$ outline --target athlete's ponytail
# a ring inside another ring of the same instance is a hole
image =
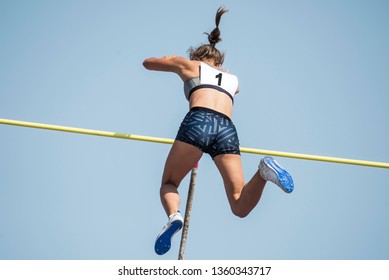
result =
[[[203,33],[209,36],[208,37],[209,44],[202,45],[196,49],[192,47],[188,50],[189,56],[191,60],[197,60],[201,61],[208,60],[213,60],[215,65],[221,65],[224,61],[224,54],[217,50],[215,46],[218,43],[222,40],[220,36],[221,35],[219,27],[221,16],[228,11],[225,7],[220,7],[217,11],[215,19],[216,26],[210,34],[206,33]]]
[[[221,18],[222,15],[229,11],[224,7],[220,7],[217,12],[216,14],[215,21],[216,26],[212,32],[210,34],[206,33],[204,33],[208,35],[208,40],[211,46],[215,47],[216,44],[222,40],[220,36],[221,35],[220,32],[219,26]]]

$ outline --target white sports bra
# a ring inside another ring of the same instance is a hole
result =
[[[233,102],[233,99],[238,90],[238,78],[234,75],[224,72],[205,63],[200,62],[199,72],[201,76],[192,78],[184,82],[184,92],[188,102],[192,93],[199,89],[206,88],[211,88],[219,91],[228,95]]]

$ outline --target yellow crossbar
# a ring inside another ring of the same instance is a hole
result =
[[[173,139],[153,137],[130,134],[126,134],[96,130],[87,129],[63,126],[29,122],[6,119],[0,119],[0,124],[19,126],[33,128],[51,130],[74,133],[116,138],[131,140],[143,141],[167,144],[173,144],[174,140]],[[312,155],[277,151],[259,149],[240,147],[240,152],[245,153],[258,154],[291,158],[309,160],[329,162],[335,163],[357,165],[382,168],[389,168],[389,163],[378,162],[332,157]]]

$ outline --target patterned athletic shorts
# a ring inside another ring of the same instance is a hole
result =
[[[223,154],[236,154],[240,155],[239,141],[236,129],[231,119],[223,114],[207,108],[199,107],[193,107],[187,114],[182,122],[176,137],[176,140],[187,143],[199,148],[202,151],[209,154],[213,158],[218,155]]]

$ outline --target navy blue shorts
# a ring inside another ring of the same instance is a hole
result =
[[[229,117],[223,114],[207,108],[199,107],[193,107],[187,114],[182,122],[176,137],[176,140],[187,143],[199,148],[202,151],[209,154],[213,158],[218,155],[223,154],[236,154],[240,155],[239,140],[235,126]]]

